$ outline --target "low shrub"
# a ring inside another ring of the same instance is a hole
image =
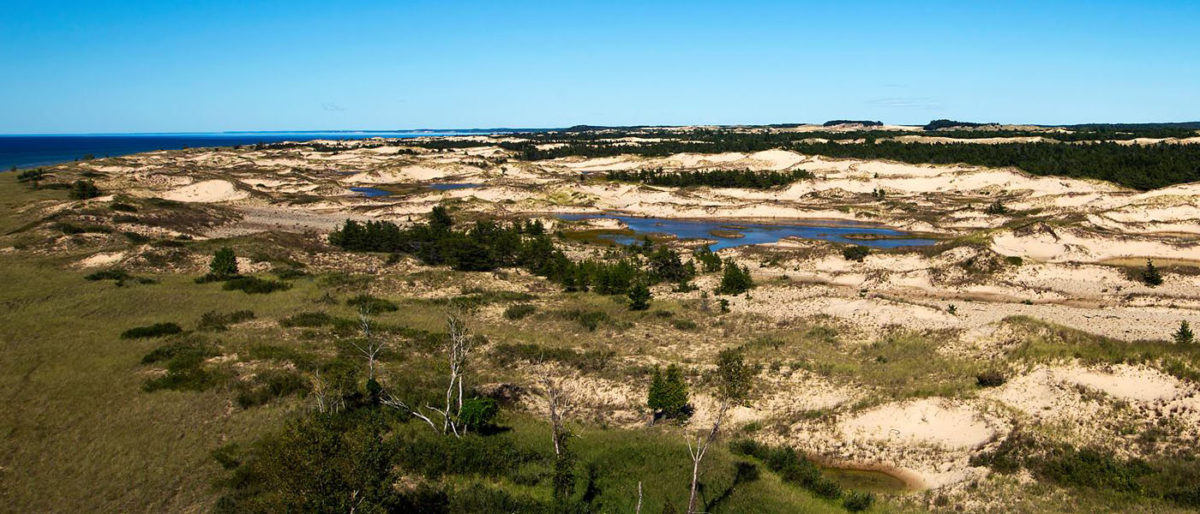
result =
[[[291,288],[290,284],[283,282],[260,279],[256,277],[240,277],[227,280],[222,289],[228,291],[239,290],[249,294],[268,294],[277,291],[287,290]]]
[[[161,337],[181,333],[182,329],[179,325],[173,322],[167,322],[165,323],[157,323],[152,325],[132,328],[121,333],[120,337],[123,339],[132,339]]]
[[[869,492],[864,492],[852,491],[844,499],[842,504],[845,509],[851,512],[860,512],[868,509],[875,503],[875,495]]]
[[[463,402],[459,417],[460,421],[465,424],[468,428],[477,432],[492,427],[495,419],[499,412],[499,405],[496,400],[489,398],[472,398]]]
[[[217,311],[210,311],[203,314],[197,324],[197,330],[208,331],[223,331],[228,329],[228,325],[234,324],[249,320],[254,318],[254,312],[247,310],[241,310],[224,313]]]
[[[677,319],[672,321],[672,326],[679,330],[683,330],[688,331],[696,329],[698,325],[693,321],[685,319]]]
[[[395,303],[385,299],[379,298],[365,294],[361,294],[350,299],[346,302],[348,306],[357,307],[373,313],[386,312],[394,312],[400,309]]]
[[[239,385],[240,390],[236,397],[236,401],[241,408],[246,409],[251,407],[265,404],[276,399],[298,393],[302,395],[310,390],[310,384],[308,380],[297,372],[289,370],[269,370],[259,373],[252,382],[244,382]]]
[[[528,316],[537,310],[536,306],[529,304],[516,304],[508,307],[504,312],[505,317],[510,320],[518,320]]]
[[[590,350],[581,352],[567,348],[548,348],[529,343],[502,343],[497,345],[492,349],[492,354],[497,363],[503,365],[511,365],[519,361],[535,362],[554,361],[577,368],[582,371],[600,371],[606,369],[616,353],[610,350]]]
[[[219,354],[201,340],[183,339],[157,348],[143,357],[142,364],[149,364],[166,361],[167,371],[164,375],[146,380],[141,387],[146,393],[158,390],[178,390],[201,391],[217,385],[217,375],[204,369],[202,362]]]
[[[843,248],[842,253],[844,259],[851,261],[861,262],[869,255],[870,251],[869,247],[858,245]]]
[[[610,321],[611,319],[608,314],[602,311],[586,311],[577,309],[562,312],[562,316],[567,319],[576,321],[590,332],[596,330],[600,323]]]
[[[976,376],[978,387],[997,387],[1002,385],[1006,382],[1006,378],[999,370],[989,370],[980,373]]]
[[[284,327],[296,327],[315,328],[334,324],[334,317],[324,312],[302,312],[280,320],[280,325]]]

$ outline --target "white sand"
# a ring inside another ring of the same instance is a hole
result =
[[[950,448],[972,448],[982,445],[995,435],[995,429],[982,419],[974,409],[943,399],[929,398],[906,403],[886,405],[866,412],[856,417],[839,423],[838,427],[847,440],[863,439],[888,441],[903,444],[927,444]]]
[[[248,193],[237,188],[231,182],[223,180],[209,180],[172,190],[162,195],[163,199],[185,202],[210,203],[225,202],[244,199],[248,197]]]

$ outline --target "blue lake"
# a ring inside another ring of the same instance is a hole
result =
[[[656,233],[673,235],[679,239],[708,239],[717,240],[709,247],[714,251],[724,248],[776,242],[786,237],[794,237],[860,245],[878,248],[892,248],[908,246],[923,246],[935,244],[938,240],[915,237],[906,232],[885,228],[836,221],[824,222],[756,223],[731,220],[701,220],[639,217],[605,214],[564,214],[557,217],[567,221],[594,218],[606,218],[620,220],[636,233],[632,236],[616,234],[604,234],[600,237],[625,245],[638,242],[643,235]],[[852,236],[882,237],[878,239],[859,239]],[[730,237],[736,232],[741,237]]]
[[[479,187],[482,184],[470,183],[436,183],[428,186],[429,188],[441,191],[472,188]]]
[[[376,188],[366,187],[351,187],[350,190],[361,194],[366,197],[377,197],[388,196],[392,194],[390,191]]]

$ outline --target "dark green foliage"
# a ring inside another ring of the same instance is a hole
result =
[[[499,412],[499,405],[496,400],[489,398],[471,398],[463,402],[462,408],[459,414],[459,420],[469,429],[477,432],[492,427],[495,419]]]
[[[395,303],[385,299],[375,297],[365,294],[361,294],[350,299],[346,302],[348,306],[364,309],[368,312],[372,313],[389,312],[394,312],[400,309]]]
[[[1035,175],[1055,175],[1106,180],[1125,186],[1145,190],[1200,180],[1200,147],[1179,144],[1126,145],[1104,140],[1140,137],[1190,137],[1195,131],[1181,127],[1137,127],[1127,130],[1108,127],[1081,127],[1078,132],[1054,134],[1054,138],[1063,141],[1080,141],[1084,144],[1066,144],[1054,142],[1004,143],[994,145],[919,143],[878,140],[906,134],[882,131],[795,133],[768,131],[756,133],[733,132],[721,129],[689,131],[686,138],[643,143],[635,147],[595,142],[593,133],[531,134],[528,141],[501,144],[505,149],[517,151],[526,160],[550,159],[574,155],[601,157],[629,154],[658,157],[684,152],[715,153],[731,151],[750,152],[782,148],[805,154],[847,158],[895,160],[908,163],[946,164],[963,163],[993,167],[1016,167]],[[961,138],[1033,135],[1046,137],[1046,132],[966,130],[948,131],[939,129],[965,126],[960,122],[940,122],[938,135]],[[605,137],[614,138],[637,134],[618,131],[606,133]],[[538,144],[563,143],[556,148],[538,149]],[[864,138],[862,143],[843,140]],[[912,135],[928,135],[924,131]]]
[[[997,387],[1003,385],[1006,381],[1005,375],[997,370],[989,370],[980,373],[976,376],[978,387]]]
[[[203,368],[203,363],[206,359],[216,356],[217,352],[202,341],[185,338],[171,342],[152,351],[143,357],[142,364],[151,364],[165,361],[167,371],[164,375],[146,380],[141,387],[147,392],[165,389],[170,390],[200,391],[216,386],[217,376]]]
[[[711,251],[709,247],[705,246],[698,249],[694,252],[694,257],[703,264],[703,269],[705,273],[721,271],[722,267],[722,261],[719,255]]]
[[[1193,332],[1190,328],[1189,324],[1186,320],[1181,322],[1179,327],[1173,335],[1173,339],[1176,344],[1190,344],[1195,341]]]
[[[582,326],[590,331],[594,331],[598,328],[600,323],[611,320],[607,313],[600,311],[571,310],[562,312],[562,316],[567,319],[576,321]]]
[[[698,325],[693,321],[685,319],[678,319],[671,322],[671,323],[674,328],[681,330],[692,330],[696,329]]]
[[[692,410],[688,400],[688,387],[683,377],[681,369],[675,364],[670,364],[667,369],[665,375],[656,367],[654,371],[648,393],[647,405],[654,413],[655,417],[675,418],[684,419],[690,417]]]
[[[129,204],[118,202],[113,202],[109,208],[114,211],[133,213],[139,212],[138,211],[137,207]]]
[[[736,348],[728,348],[718,353],[716,374],[717,394],[718,399],[729,402],[735,405],[742,403],[749,394],[753,372],[750,368],[745,365],[743,352]]]
[[[134,277],[122,269],[116,268],[112,268],[112,269],[97,271],[87,275],[84,278],[89,281],[112,280],[120,282],[134,278]]]
[[[643,283],[640,282],[633,285],[628,292],[628,297],[630,301],[629,309],[633,311],[643,311],[648,309],[651,297],[651,293],[648,287]]]
[[[812,174],[804,170],[778,171],[732,170],[713,170],[665,172],[660,168],[626,171],[610,171],[606,173],[606,179],[612,181],[636,182],[659,186],[676,187],[699,186],[766,189],[789,184],[804,179],[811,178]]]
[[[753,457],[760,460],[771,470],[778,474],[782,480],[799,485],[824,498],[835,499],[841,497],[842,491],[836,482],[823,476],[819,468],[808,458],[796,452],[791,447],[781,447],[773,448],[749,439],[743,439],[730,442],[730,448],[733,453]]]
[[[649,269],[651,276],[658,280],[677,283],[684,283],[695,277],[695,268],[689,264],[685,265],[682,261],[678,252],[666,246],[659,246],[649,256]]]
[[[224,247],[216,251],[210,263],[210,275],[219,281],[237,276],[239,272],[236,256],[231,248]]]
[[[249,320],[254,318],[254,312],[247,310],[227,312],[210,311],[203,314],[197,324],[197,330],[206,331],[223,331],[228,329],[228,325],[234,324]]]
[[[880,121],[860,120],[829,120],[821,125],[825,127],[830,127],[840,125],[850,125],[855,124],[867,127],[881,126],[884,124]]]
[[[843,257],[847,260],[859,262],[862,262],[870,252],[869,247],[858,245],[843,247],[842,253]]]
[[[529,304],[516,304],[508,307],[504,312],[505,317],[510,320],[519,320],[531,314],[537,310],[536,306]]]
[[[62,222],[58,222],[53,225],[54,228],[67,235],[74,235],[86,233],[112,233],[112,229],[101,225],[77,225],[72,223]]]
[[[851,512],[860,512],[868,509],[875,503],[875,497],[873,493],[867,492],[852,491],[846,495],[842,504],[845,509]]]
[[[721,282],[717,290],[717,294],[733,295],[742,294],[754,287],[752,278],[747,267],[739,267],[734,261],[730,260],[725,262],[725,267]]]
[[[308,276],[308,273],[303,270],[295,268],[280,268],[272,271],[273,274],[278,278],[282,280],[291,280]]]
[[[90,181],[78,180],[73,183],[70,190],[69,189],[68,197],[73,200],[85,200],[101,196],[100,190]]]
[[[43,168],[38,168],[36,169],[26,170],[19,173],[17,177],[18,182],[31,184],[33,189],[38,189],[39,182],[50,175]]]
[[[605,370],[615,355],[613,350],[591,350],[582,352],[567,348],[550,348],[528,343],[522,344],[502,343],[496,345],[492,350],[491,354],[497,364],[509,366],[513,365],[518,361],[523,361],[535,363],[552,361],[567,365],[586,372],[593,372]]]
[[[1003,205],[1000,201],[995,201],[987,206],[984,210],[985,213],[991,215],[1002,215],[1008,213],[1007,207]]]
[[[1163,279],[1160,273],[1154,265],[1151,260],[1147,259],[1147,264],[1141,276],[1142,281],[1147,285],[1152,287],[1160,285],[1163,283]]]
[[[176,334],[182,332],[182,328],[177,324],[173,322],[167,322],[165,323],[157,323],[152,325],[132,328],[121,333],[120,338],[125,339],[152,338]]]
[[[277,281],[260,279],[256,277],[237,277],[229,280],[224,284],[223,289],[228,291],[239,290],[249,294],[268,294],[276,291],[280,291],[290,289],[291,285],[287,283]]]
[[[239,382],[238,387],[239,391],[236,397],[237,404],[244,409],[268,403],[273,400],[298,393],[303,394],[310,390],[310,384],[308,380],[297,372],[289,370],[267,370],[257,374],[252,382]]]
[[[323,312],[305,312],[293,315],[280,321],[280,325],[284,327],[300,327],[313,328],[325,326],[334,324],[335,318]]]

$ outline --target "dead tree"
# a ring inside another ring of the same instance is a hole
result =
[[[547,401],[549,417],[551,422],[553,443],[556,456],[561,456],[565,448],[566,440],[570,433],[564,428],[563,417],[574,407],[569,402],[563,386],[562,380],[546,372],[540,380],[544,395]]]
[[[439,413],[442,417],[441,434],[451,433],[457,437],[461,437],[466,432],[459,420],[462,411],[464,391],[464,377],[470,351],[473,346],[473,339],[469,336],[464,322],[457,315],[451,314],[448,317],[448,332],[447,353],[449,360],[449,378],[445,395],[445,407],[441,408],[426,405],[425,408]],[[390,394],[384,394],[381,400],[384,405],[406,411],[424,421],[437,431],[438,429],[434,421],[419,408],[414,407]]]
[[[360,307],[359,312],[360,329],[363,335],[364,340],[361,344],[357,342],[352,342],[352,345],[367,359],[368,365],[368,380],[375,380],[376,372],[376,363],[378,356],[387,346],[387,342],[381,339],[377,340],[372,337],[372,323],[370,319],[370,309],[364,305]]]
[[[695,514],[699,481],[700,465],[711,443],[717,438],[722,423],[729,408],[745,401],[750,385],[750,371],[745,365],[743,357],[737,349],[727,349],[719,354],[716,373],[717,383],[716,399],[719,403],[717,415],[711,428],[706,435],[702,434],[696,436],[695,444],[689,436],[687,441],[689,452],[693,461],[692,479],[687,514]]]

